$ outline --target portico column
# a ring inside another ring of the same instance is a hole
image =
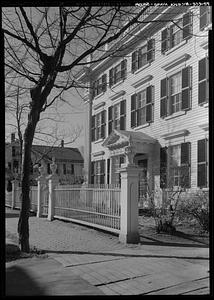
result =
[[[119,238],[120,242],[125,243],[138,243],[140,239],[139,240],[138,223],[138,177],[139,169],[134,165],[128,165],[120,169],[121,179],[121,218],[120,225],[121,223]]]

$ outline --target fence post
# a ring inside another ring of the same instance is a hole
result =
[[[16,192],[18,186],[18,182],[15,178],[12,182],[12,199],[11,208],[14,209],[15,208],[16,196],[17,193]]]
[[[47,178],[49,182],[49,192],[48,209],[48,215],[47,219],[50,221],[54,220],[53,219],[54,214],[55,198],[55,188],[59,183],[59,179],[57,174],[56,173],[57,166],[55,163],[55,158],[52,158],[52,163],[50,166],[50,168],[52,172],[53,173],[49,176]]]
[[[38,191],[37,192],[37,217],[41,217],[42,215],[42,204],[44,200],[44,189],[47,182],[45,175],[46,174],[44,165],[42,165],[39,167],[39,171],[41,175],[37,178],[38,185],[37,186]]]
[[[120,231],[119,238],[120,242],[127,243],[139,243],[138,220],[138,177],[139,171],[138,167],[133,164],[133,159],[130,158],[130,151],[129,147],[125,154],[128,156],[128,163],[120,169],[121,179],[121,216]]]

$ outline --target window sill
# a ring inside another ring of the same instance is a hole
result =
[[[174,113],[171,115],[166,117],[165,120],[167,120],[177,117],[181,116],[186,114],[186,111],[181,111]]]
[[[150,123],[146,123],[144,124],[134,128],[132,128],[136,131],[146,127],[150,126]]]
[[[165,55],[168,55],[175,51],[181,47],[186,44],[188,39],[183,40],[181,43],[180,43],[172,48],[166,52],[165,51]]]
[[[94,97],[94,101],[95,100],[99,98],[104,95],[104,92],[103,92],[99,94]]]
[[[111,88],[109,89],[114,88],[118,86],[125,81],[123,80],[125,79],[122,79],[110,87]]]
[[[102,138],[93,142],[95,143],[93,144],[97,144],[102,142],[103,140],[104,142],[104,138]]]
[[[200,30],[203,31],[207,31],[212,29],[212,24],[209,24],[202,29]]]
[[[146,64],[139,69],[134,72],[135,75],[139,73],[143,70],[147,68],[151,65],[151,62],[150,62]]]
[[[210,107],[209,106],[209,103],[207,102],[205,103],[203,103],[198,106],[200,106],[206,108]]]

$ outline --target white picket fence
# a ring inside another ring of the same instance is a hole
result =
[[[117,233],[120,231],[120,210],[121,212],[120,193],[121,191],[119,185],[90,185],[84,186],[73,186],[69,187],[57,186],[55,189],[54,214],[54,218],[59,218],[74,221],[83,224],[88,225],[109,231]]]

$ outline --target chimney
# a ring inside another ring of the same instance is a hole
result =
[[[15,133],[11,133],[11,143],[15,142]]]
[[[64,140],[61,140],[61,147],[64,148]]]

